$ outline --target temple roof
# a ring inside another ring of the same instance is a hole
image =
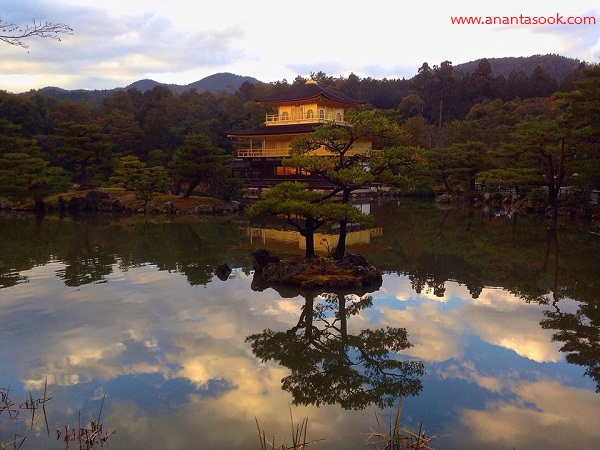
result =
[[[259,103],[277,105],[288,102],[296,102],[309,100],[323,97],[333,102],[343,105],[359,105],[365,103],[351,98],[344,94],[326,89],[318,85],[317,82],[309,81],[306,83],[293,86],[285,92],[275,94],[261,98],[256,98],[255,101]]]

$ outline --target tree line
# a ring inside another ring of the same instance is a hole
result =
[[[489,62],[483,59],[472,74],[457,74],[448,60],[431,68],[426,62],[411,80],[376,80],[354,76],[332,78],[321,72],[311,74],[311,78],[323,85],[363,101],[390,125],[402,132],[395,145],[410,147],[423,163],[411,173],[411,190],[457,192],[473,189],[477,183],[496,186],[510,186],[529,189],[539,185],[550,191],[548,203],[555,206],[559,189],[567,184],[589,190],[599,186],[597,107],[600,103],[599,67],[585,64],[559,83],[539,68],[530,75],[493,76]],[[116,185],[150,196],[156,190],[169,190],[187,195],[200,185],[212,195],[227,198],[234,196],[241,186],[228,168],[236,143],[227,137],[227,131],[256,126],[263,122],[268,109],[253,99],[283,91],[308,79],[299,76],[289,84],[286,80],[270,83],[243,83],[235,93],[186,92],[176,95],[163,85],[142,93],[135,89],[117,92],[99,103],[54,98],[35,91],[19,95],[0,91],[0,197],[21,201],[32,198],[41,206],[46,195],[63,190],[68,186],[101,187]],[[349,160],[341,158],[336,170],[328,170],[329,175],[346,166]],[[390,172],[380,166],[381,174]],[[368,116],[357,114],[357,120]]]

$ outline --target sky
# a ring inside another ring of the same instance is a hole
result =
[[[371,0],[367,2],[276,2],[228,0],[206,3],[183,0],[0,0],[0,19],[5,22],[28,26],[34,21],[64,23],[73,29],[73,35],[63,35],[61,41],[33,37],[26,39],[27,50],[0,41],[0,90],[16,93],[52,86],[68,89],[114,89],[143,79],[185,85],[217,73],[226,72],[253,77],[263,82],[292,81],[298,76],[308,78],[311,72],[323,72],[328,76],[345,77],[353,73],[361,78],[388,79],[412,78],[425,61],[431,66],[450,60],[454,66],[477,59],[554,53],[592,63],[600,63],[600,5],[597,0],[545,0],[489,2],[458,0],[451,2],[432,1],[398,2]],[[453,25],[450,18],[459,16],[520,18],[518,23],[499,25]],[[563,24],[571,17],[578,21],[591,16],[597,24]],[[547,24],[526,24],[531,20]]]

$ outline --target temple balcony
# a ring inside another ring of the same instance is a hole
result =
[[[235,157],[240,158],[278,158],[290,156],[290,148],[285,146],[274,148],[251,148],[237,149],[235,152]],[[351,156],[359,154],[368,154],[372,151],[370,146],[365,146],[357,145],[347,151],[346,155]],[[332,153],[324,147],[321,147],[308,153],[312,155],[325,156],[332,156]]]
[[[236,157],[241,158],[248,158],[271,157],[275,158],[280,157],[285,157],[289,156],[289,148],[273,148],[269,149],[265,148],[248,148],[246,149],[240,149],[236,150]]]
[[[323,113],[319,114],[304,113],[300,114],[290,114],[285,112],[281,114],[266,114],[266,119],[265,123],[267,126],[274,125],[283,125],[307,123],[329,123],[333,122],[339,125],[349,125],[344,119],[343,115],[338,113],[332,114]]]

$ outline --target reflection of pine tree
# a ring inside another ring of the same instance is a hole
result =
[[[57,270],[57,275],[64,280],[67,286],[75,287],[100,281],[112,273],[112,267],[116,260],[114,255],[101,251],[103,249],[87,247],[78,254],[74,255],[70,258],[65,260],[65,270]]]
[[[417,294],[420,294],[424,291],[429,292],[429,291],[433,292],[436,297],[443,297],[446,291],[445,284],[446,280],[437,280],[435,275],[424,274],[414,273],[409,274],[409,278],[411,282],[411,285]]]
[[[315,295],[308,295],[297,325],[285,332],[278,332],[268,329],[250,336],[246,340],[251,343],[254,354],[263,361],[274,360],[291,370],[291,374],[282,379],[282,388],[292,393],[294,404],[303,405],[339,404],[346,409],[362,409],[372,404],[382,408],[391,406],[397,397],[418,394],[422,388],[420,378],[424,372],[422,363],[417,361],[402,361],[394,355],[411,346],[406,330],[402,328],[389,328],[373,330],[363,330],[357,334],[348,333],[348,319],[372,305],[372,297],[342,296],[326,293],[319,302],[315,304]]]
[[[563,313],[555,303],[556,311],[545,311],[546,319],[542,320],[540,324],[543,329],[557,330],[552,339],[552,341],[564,343],[560,350],[566,353],[566,359],[569,363],[587,367],[585,374],[596,382],[596,392],[600,393],[600,303],[596,302],[583,302],[576,313]]]

